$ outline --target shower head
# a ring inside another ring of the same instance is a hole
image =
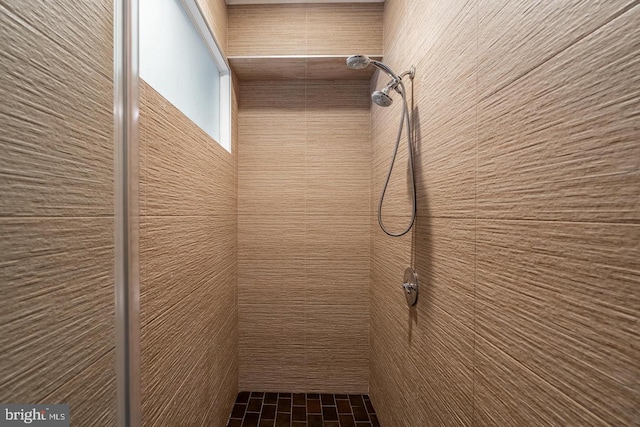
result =
[[[367,56],[363,55],[352,55],[347,58],[346,63],[349,68],[357,70],[366,68],[371,62],[371,61]]]
[[[394,79],[389,82],[383,89],[378,91],[374,91],[371,96],[373,102],[382,107],[387,107],[393,104],[393,100],[389,94],[392,89],[401,94],[403,94],[398,88],[402,83]]]
[[[400,79],[388,66],[383,63],[379,61],[373,60],[365,55],[352,55],[347,58],[346,63],[347,66],[352,69],[358,70],[366,68],[368,65],[372,65],[378,68],[384,72],[388,75],[394,80],[399,81]]]
[[[373,102],[382,107],[386,107],[390,106],[393,102],[393,100],[388,94],[388,87],[380,91],[376,91],[372,93],[371,97],[373,101]]]
[[[372,93],[371,97],[374,103],[382,107],[387,107],[393,104],[393,100],[388,93],[393,89],[401,94],[404,100],[404,85],[402,82],[402,78],[408,75],[412,80],[414,77],[414,69],[413,67],[399,76],[394,73],[387,65],[379,61],[374,60],[364,55],[351,55],[346,60],[346,64],[349,68],[357,70],[363,69],[370,65],[372,65],[381,70],[392,78],[385,88],[380,91],[376,91]],[[399,88],[401,86],[401,91]]]

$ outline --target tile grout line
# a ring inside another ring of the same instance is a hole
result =
[[[512,78],[511,79],[482,97],[479,101],[484,101],[516,83],[565,52],[585,39],[596,33],[615,20],[640,4],[640,1],[636,0],[614,13],[599,26],[581,35],[574,40],[568,42],[562,46],[555,52],[550,54],[543,60],[524,71],[519,75]]]
[[[304,95],[305,99],[304,106],[304,127],[305,131],[304,150],[304,205],[304,218],[303,220],[305,225],[304,240],[304,313],[304,352],[303,383],[306,389],[308,386],[308,348],[307,325],[308,303],[308,262],[307,258],[308,244],[307,239],[308,231],[307,210],[308,212],[307,189],[307,177],[308,173],[307,168],[307,158],[309,149],[308,144],[308,107],[307,82],[306,78],[307,68],[305,60],[305,74]],[[307,6],[305,6],[305,30],[307,23],[307,17],[308,11]],[[306,394],[305,396],[305,405],[306,403]]]

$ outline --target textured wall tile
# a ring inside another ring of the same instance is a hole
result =
[[[232,155],[217,143],[146,83],[141,80],[141,93],[140,122],[141,134],[140,143],[144,158],[141,173],[140,193],[143,201],[141,215],[222,215],[235,212],[237,195],[235,184],[235,169]]]
[[[370,261],[369,257],[350,257],[344,260],[328,259],[306,259],[305,281],[306,300],[308,305],[323,304],[328,305],[332,304],[369,306],[369,291]],[[363,248],[364,252],[369,249]]]
[[[327,390],[335,390],[335,393],[352,393],[357,394],[368,393],[368,376],[369,372],[368,347],[352,347],[348,345],[343,345],[339,347],[328,348],[324,346],[317,348],[307,347],[306,352],[307,373],[306,380],[306,392],[323,392]]]
[[[370,204],[370,136],[369,93],[368,84],[348,85],[308,85],[306,92],[306,137],[305,180],[307,200],[306,213],[311,214],[338,215],[342,216],[363,213],[363,209]],[[331,93],[332,97],[327,97],[326,93]]]
[[[228,317],[235,318],[234,298],[235,271],[232,267],[221,272],[200,288],[181,299],[175,298],[173,305],[151,320],[147,320],[143,313],[141,320],[141,368],[143,425],[154,425],[162,420],[164,413],[171,402],[184,403],[183,396],[178,395],[176,386],[186,381],[193,369],[197,369],[200,359],[207,356],[207,363],[215,366],[224,363],[228,364],[235,356],[235,342],[225,341],[223,336],[219,339],[215,336],[225,330],[224,325]],[[227,346],[220,346],[214,350],[227,356],[217,358],[211,355],[211,346],[219,342],[227,342]],[[213,395],[204,387],[192,385],[198,389],[204,399],[212,399]],[[206,377],[200,373],[205,381],[221,382],[223,377]],[[203,407],[201,412],[206,412],[207,408]],[[204,299],[202,295],[211,295]]]
[[[275,216],[253,215],[239,215],[238,220],[238,244],[239,260],[301,259],[305,258],[305,223],[304,216]]]
[[[446,45],[439,39],[449,36],[456,31],[451,27],[458,14],[467,6],[473,6],[474,11],[473,16],[477,20],[475,10],[477,0],[452,0],[445,2],[434,0],[405,0],[406,21],[405,25],[408,30],[405,36],[407,49],[406,55],[409,60],[430,57],[432,47],[440,47]],[[465,41],[475,46],[476,42],[474,39]],[[451,64],[439,63],[443,68]]]
[[[487,96],[511,83],[602,26],[637,2],[632,0],[584,2],[579,0],[573,0],[561,2],[543,2],[533,5],[526,1],[492,0],[478,0],[478,17],[479,31],[478,44],[480,59],[480,70],[478,78],[478,89],[481,97]]]
[[[355,50],[342,56],[334,58],[320,58],[308,57],[306,60],[306,74],[305,76],[307,80],[322,80],[339,81],[343,80],[350,81],[364,81],[368,83],[375,71],[374,66],[359,70],[354,70],[346,67],[346,57],[354,52],[358,52],[362,53],[363,51],[356,49]],[[367,54],[373,59],[380,60],[381,56],[375,54],[381,54],[381,48],[378,48],[375,52]]]
[[[341,260],[352,258],[368,258],[370,224],[367,216],[331,217],[308,216],[306,220],[306,259]]]
[[[292,346],[276,347],[272,346],[268,348],[246,350],[240,346],[239,357],[239,390],[260,390],[276,392],[283,390],[294,392],[306,392],[306,373],[307,369],[304,346]]]
[[[306,76],[307,62],[304,57],[292,57],[288,58],[274,57],[230,57],[229,62],[241,82],[258,81],[289,80],[304,80]]]
[[[396,280],[395,283],[389,283],[384,285],[384,289],[372,292],[371,299],[371,342],[380,331],[381,342],[392,336],[399,354],[405,354],[409,351],[408,348],[414,337],[412,329],[415,325],[417,310],[409,310],[406,305],[404,295],[399,284],[401,280]],[[390,352],[383,357],[393,357],[395,353]]]
[[[476,113],[472,108],[450,118],[448,123],[432,127],[431,123],[426,123],[419,129],[420,139],[416,139],[415,169],[419,216],[460,217],[473,217],[475,208],[475,187],[476,141]],[[404,191],[406,199],[410,198],[410,188],[406,180],[395,179],[390,195]],[[403,212],[408,212],[410,208],[409,202],[405,201]],[[420,117],[428,116],[428,112],[421,112]]]
[[[265,351],[270,350],[276,353],[283,347],[304,347],[305,339],[305,309],[303,305],[295,304],[283,305],[276,300],[261,304],[245,304],[239,305],[238,319],[239,323],[239,345],[241,349],[261,349]]]
[[[429,301],[423,301],[415,316],[415,327],[413,340],[409,344],[409,353],[404,356],[414,364],[421,377],[418,387],[417,399],[421,402],[419,413],[420,422],[415,425],[471,425],[473,405],[473,359],[474,343],[473,322],[455,312],[451,314],[441,310],[435,306],[429,308]]]
[[[211,336],[211,340],[207,349],[207,354],[206,363],[203,369],[207,370],[211,374],[208,376],[216,381],[211,383],[215,390],[225,396],[232,395],[238,388],[229,389],[225,388],[220,381],[226,374],[228,369],[235,369],[237,372],[237,352],[238,330],[238,306],[232,306],[231,312],[227,311],[223,311],[210,323],[216,327]],[[229,403],[229,400],[222,399],[220,404]],[[233,280],[233,274],[230,279]]]
[[[392,238],[383,233],[378,224],[376,218],[372,224],[373,243],[371,267],[371,315],[373,320],[374,314],[379,319],[384,319],[383,323],[389,322],[394,327],[406,332],[406,328],[411,324],[411,317],[413,313],[406,309],[406,301],[401,286],[405,269],[412,264],[412,233],[398,238]],[[404,223],[404,219],[392,218],[385,218],[385,224],[394,230],[402,228],[392,220]]]
[[[409,173],[409,167],[406,141],[401,141],[386,189],[382,206],[382,211],[385,217],[390,216],[405,216],[410,219],[412,208],[412,202],[413,194],[411,190],[411,176]],[[384,188],[391,165],[392,158],[394,151],[394,147],[385,147],[374,152],[374,162],[373,167],[375,171],[372,179],[373,183],[372,194],[372,213],[376,215],[381,198],[381,194]],[[416,155],[415,162],[415,166],[416,180],[420,171],[418,160],[420,160]],[[395,136],[386,139],[395,145]],[[380,139],[377,135],[374,139]],[[385,134],[390,135],[391,131]]]
[[[211,30],[223,54],[227,51],[228,16],[226,1],[224,0],[197,0],[197,3]]]
[[[89,2],[59,1],[3,2],[0,23],[0,37],[3,43],[0,78],[0,118],[3,130],[0,139],[0,185],[3,201],[0,207],[0,215],[41,216],[66,216],[113,215],[113,159],[112,10],[104,1]]]
[[[368,84],[350,82],[305,81],[301,82],[266,82],[241,84],[240,120],[246,127],[240,129],[239,172],[239,262],[241,267],[239,288],[240,314],[240,387],[246,389],[307,391],[311,389],[324,392],[354,392],[368,388],[368,297],[370,240],[369,201],[370,185],[369,102]],[[358,313],[351,338],[364,339],[358,354],[344,353],[345,340],[327,330],[329,326],[314,316],[319,305],[326,305],[328,310],[339,310],[343,320],[351,313]],[[336,370],[327,370],[329,360],[340,367]]]
[[[369,311],[367,306],[356,307],[352,305],[330,305],[308,304],[305,309],[306,346],[317,348],[341,349],[352,347],[360,348],[365,354],[369,341]]]
[[[607,425],[603,421],[550,385],[518,362],[499,350],[479,336],[476,341],[476,348],[474,361],[475,373],[474,377],[475,395],[474,425],[491,426],[520,425],[569,425],[592,426]]]
[[[400,237],[390,237],[383,233],[378,224],[377,216],[373,218],[372,228],[373,250],[375,261],[375,268],[379,267],[385,270],[386,278],[393,280],[401,280],[404,270],[407,266],[412,265],[413,257],[412,249],[415,230],[408,233]],[[400,230],[408,225],[408,220],[403,216],[384,216],[384,222],[385,226],[393,231]]]
[[[192,425],[224,425],[237,392],[237,187],[238,87],[234,86],[232,101],[232,154],[226,151],[149,86],[141,81],[140,120],[142,218],[140,222],[141,300],[141,359],[142,423],[146,426],[187,424]]]
[[[407,84],[413,98],[414,117],[418,140],[425,136],[422,131],[426,129],[435,129],[451,126],[457,116],[469,110],[475,110],[477,103],[477,92],[476,94],[478,59],[476,43],[478,31],[477,27],[475,1],[471,1],[457,13],[454,19],[447,24],[446,32],[438,37],[437,41],[431,48],[428,53],[412,58],[412,65],[416,67],[414,80]],[[436,137],[434,141],[433,152],[438,148]]]
[[[412,93],[416,124],[419,188],[418,222],[410,235],[397,239],[386,238],[376,223],[377,194],[386,176],[400,113],[397,103],[390,108],[372,107],[372,213],[370,393],[382,425],[627,425],[637,418],[637,357],[634,345],[638,302],[632,284],[637,284],[637,227],[598,223],[481,221],[478,229],[475,218],[501,218],[637,222],[637,133],[631,123],[638,109],[636,44],[637,6],[612,20],[629,2],[595,2],[586,9],[577,3],[485,2],[481,1],[439,2],[408,0],[385,2],[385,60],[397,71],[414,64],[418,67]],[[401,150],[384,209],[386,224],[395,231],[407,221],[406,153]],[[405,266],[417,268],[422,287],[417,306],[408,310],[398,288]],[[372,89],[386,84],[385,75],[372,79]]]
[[[47,404],[68,404],[70,408],[70,424],[75,425],[112,426],[116,424],[116,386],[115,382],[116,370],[115,349],[111,349],[84,370],[49,395],[37,400],[29,400],[29,402],[39,402]],[[96,402],[105,402],[105,405],[97,405]]]
[[[416,67],[416,76],[412,84],[414,100],[413,117],[415,130],[416,176],[419,192],[418,196],[419,216],[458,216],[473,217],[475,206],[475,177],[477,120],[476,107],[477,56],[475,47],[476,27],[475,2],[470,2],[467,7],[463,8],[448,25],[446,31],[431,48],[428,55],[423,55],[419,61],[413,63]]]
[[[405,42],[407,33],[405,22],[406,6],[407,0],[389,0],[384,3],[383,18],[383,46],[384,60],[386,64],[392,67],[399,65],[398,62],[405,60],[406,50],[407,46]]]
[[[214,404],[209,406],[210,410],[206,420],[205,425],[209,426],[226,425],[234,403],[237,396],[237,391],[240,390],[238,386],[238,358],[236,357],[231,361],[220,385],[219,392],[214,399]]]
[[[413,232],[402,238],[389,238],[376,229],[372,266],[371,327],[372,332],[371,381],[374,403],[380,405],[383,422],[395,425],[470,425],[472,394],[473,321],[474,223],[465,220],[420,218]],[[400,285],[405,268],[410,265],[417,270],[420,282],[420,292],[417,306],[407,309]],[[398,359],[407,359],[395,370],[381,367],[396,364]],[[397,395],[406,395],[407,402],[397,402]],[[399,382],[397,390],[389,386],[392,382]]]
[[[303,214],[305,210],[305,203],[304,180],[305,174],[304,163],[305,149],[303,124],[297,130],[295,125],[289,126],[287,121],[276,127],[282,131],[273,130],[273,122],[266,123],[261,120],[241,119],[241,126],[248,126],[240,131],[240,138],[247,143],[242,147],[239,162],[239,213],[244,214],[272,214],[276,213],[287,214]],[[290,134],[284,134],[284,129],[290,129]],[[250,155],[244,155],[248,151],[253,151]]]
[[[238,301],[239,305],[252,304],[263,304],[276,302],[281,303],[304,303],[308,285],[305,275],[305,260],[300,258],[280,259],[243,259],[238,262]]]
[[[348,55],[356,53],[377,54],[382,53],[382,29],[380,25],[382,14],[382,4],[361,4],[327,5],[318,4],[246,5],[229,7],[229,31],[228,52],[230,56],[299,55],[324,55],[339,54]]]
[[[380,421],[381,425],[421,425],[422,414],[426,403],[419,399],[420,391],[425,385],[410,358],[399,363],[398,357],[409,354],[407,335],[409,326],[413,324],[408,321],[409,310],[391,310],[386,301],[380,306],[376,306],[373,298],[377,298],[378,294],[372,295],[371,316],[370,394]],[[408,314],[402,322],[397,322],[399,314]],[[376,404],[382,409],[379,413]]]
[[[365,214],[370,206],[370,162],[367,156],[356,153],[336,149],[308,148],[307,165],[305,176],[306,194],[306,212],[310,215],[343,216],[341,215]]]
[[[436,306],[446,312],[467,328],[473,329],[474,316],[476,236],[475,220],[442,218],[419,218],[413,233],[413,267],[416,271],[421,285],[419,296],[422,307]]]
[[[426,309],[419,306],[411,309],[405,308],[408,317],[401,322],[394,321],[400,312],[388,313],[388,300],[372,302],[371,343],[371,389],[374,405],[379,404],[383,409],[379,414],[383,425],[433,426],[452,425],[471,425],[472,413],[472,378],[473,332],[459,323],[455,318],[435,307]]]
[[[320,81],[343,81],[347,82],[360,81],[367,84],[375,70],[374,66],[359,70],[353,70],[345,66],[346,55],[330,56],[292,57],[273,56],[255,57],[230,57],[229,61],[238,78],[243,82],[266,81],[289,81],[293,80]],[[380,56],[373,55],[373,58],[380,59]]]
[[[151,425],[159,427],[165,425],[204,425],[207,414],[206,406],[200,406],[201,401],[202,391],[206,386],[205,382],[208,378],[202,374],[201,368],[204,355],[200,355],[198,360],[189,360],[189,363],[183,363],[189,370],[179,377],[174,379],[172,394],[172,399],[167,402],[162,411],[155,419],[155,422]],[[206,402],[209,406],[212,402]]]
[[[227,417],[230,412],[233,400],[237,389],[231,389],[232,384],[225,380],[226,373],[234,366],[236,356],[235,351],[228,352],[235,347],[230,341],[235,338],[236,318],[232,316],[227,319],[216,319],[217,334],[211,340],[205,351],[200,351],[191,358],[187,359],[190,363],[181,362],[191,370],[185,377],[178,377],[173,384],[175,391],[173,398],[163,407],[163,411],[157,418],[154,425],[158,426],[169,425],[207,425],[207,417],[217,417],[217,425],[224,425],[226,419],[222,420],[216,409],[209,410],[209,408],[221,407],[227,409]],[[206,336],[211,339],[211,334]]]
[[[74,425],[113,425],[115,421],[115,387],[113,274],[114,264],[113,217],[113,45],[113,8],[110,1],[58,1],[0,2],[0,37],[3,47],[0,56],[0,187],[1,193],[0,286],[3,302],[0,314],[0,402],[69,403],[71,408],[71,420]]]
[[[306,10],[307,6],[303,4],[285,4],[281,5],[252,5],[228,6],[228,56],[251,55],[255,56],[264,55],[302,55],[307,53]]]
[[[453,425],[471,425],[473,398],[473,346],[475,221],[433,217],[474,217],[475,199],[476,57],[474,51],[476,19],[474,3],[463,9],[466,2],[439,4],[406,0],[385,3],[385,59],[397,73],[415,64],[417,77],[407,85],[414,122],[419,216],[412,232],[400,238],[387,237],[379,228],[376,217],[379,195],[384,183],[393,152],[401,111],[400,97],[396,94],[394,106],[387,108],[372,107],[372,225],[373,243],[371,267],[371,350],[370,393],[382,425],[430,426]],[[400,231],[409,223],[411,209],[411,199],[406,141],[403,137],[383,206],[384,226],[393,231]],[[418,272],[421,287],[417,306],[408,309],[400,287],[405,269],[412,265]],[[383,74],[373,80],[372,89],[383,87],[387,79]]]
[[[378,225],[376,217],[372,217],[371,223],[373,238],[371,274],[370,355],[370,393],[375,405],[379,405],[381,409],[379,418],[382,425],[420,425],[420,413],[415,409],[425,405],[417,400],[422,382],[414,364],[409,361],[405,363],[397,363],[397,359],[410,354],[410,344],[416,342],[415,327],[417,310],[407,308],[401,286],[404,269],[412,263],[412,233],[399,238],[392,238],[383,234]],[[385,222],[393,229],[400,228],[405,218],[389,217]]]
[[[200,395],[200,408],[210,408],[206,425],[222,425],[226,422],[238,391],[238,355],[237,351],[238,345],[238,319],[236,306],[231,314],[224,318],[220,315],[215,319],[216,331],[208,346],[201,364],[197,369],[205,375],[207,392]]]
[[[115,386],[115,377],[100,378],[100,384],[78,381],[91,366],[113,350],[114,344],[113,262],[114,258],[113,239],[113,218],[1,218],[0,223],[3,233],[0,277],[4,308],[0,313],[0,347],[2,351],[1,366],[3,374],[0,390],[0,402],[44,402],[45,396],[59,401],[58,391],[80,393],[86,387],[105,398]],[[114,408],[113,402],[97,400],[96,411],[106,414]]]
[[[240,87],[239,110],[239,117],[250,116],[257,118],[279,118],[283,114],[290,114],[294,112],[302,113],[305,105],[305,82],[297,82],[268,81],[270,82],[241,82]]]
[[[640,217],[640,147],[638,143],[637,115],[640,110],[640,64],[636,59],[640,41],[632,35],[640,22],[640,10],[635,8],[552,59],[509,87],[481,103],[479,109],[478,208],[481,216],[488,217],[615,221],[639,221]]]
[[[374,54],[381,53],[382,43],[382,28],[380,24],[382,20],[383,4],[355,4],[311,4],[307,6],[307,54],[314,54]]]
[[[633,225],[580,224],[521,222],[486,222],[478,223],[477,333],[606,422],[614,424],[628,424],[638,417],[636,400],[630,391],[637,387],[637,373],[640,369],[638,349],[628,345],[637,338],[637,322],[640,304],[637,285],[640,280],[640,267],[638,246],[640,227]]]
[[[460,217],[471,218],[475,216],[476,193],[475,195],[477,127],[476,114],[474,109],[470,109],[451,117],[449,122],[444,124],[440,127],[431,127],[431,123],[426,123],[420,127],[420,138],[415,145],[418,152],[415,159],[415,171],[417,190],[419,216],[445,217]],[[400,184],[408,188],[406,180]]]
[[[200,288],[219,272],[236,263],[236,217],[145,217],[140,226],[140,247],[141,277],[140,296],[142,317],[148,322],[173,305],[177,301],[187,297]]]
[[[369,82],[343,82],[337,83],[323,82],[315,83],[311,82],[307,84],[306,93],[307,124],[309,127],[309,131],[318,133],[317,143],[322,143],[322,130],[330,134],[331,130],[342,131],[352,130],[356,136],[355,140],[346,139],[339,144],[344,147],[363,149],[367,149],[368,131],[360,125],[355,123],[350,126],[347,124],[352,120],[364,120],[363,117],[369,118],[370,103],[369,96]],[[337,141],[324,141],[328,145],[337,144]],[[327,127],[327,122],[332,123],[331,127]],[[358,138],[356,132],[363,136]],[[332,96],[327,96],[328,92]]]
[[[250,215],[255,213],[268,214],[303,215],[305,210],[306,196],[304,188],[304,178],[305,174],[304,165],[292,164],[288,159],[271,152],[264,157],[271,158],[273,162],[261,162],[242,158],[239,169],[239,182],[238,187],[240,196],[239,207],[241,214]],[[291,152],[291,156],[304,160],[304,147],[297,144]],[[246,139],[241,131],[241,138]]]
[[[305,203],[304,179],[305,139],[304,86],[286,86],[266,83],[258,85],[242,86],[241,91],[239,118],[239,137],[242,142],[239,147],[238,174],[239,214],[279,214],[305,213]]]

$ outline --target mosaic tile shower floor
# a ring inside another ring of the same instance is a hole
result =
[[[228,427],[379,427],[379,423],[368,395],[284,393],[239,392],[227,426]]]

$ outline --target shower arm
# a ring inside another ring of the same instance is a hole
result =
[[[413,66],[408,70],[404,72],[398,76],[387,66],[385,64],[375,60],[371,60],[370,63],[380,69],[388,75],[393,79],[393,83],[397,85],[401,81],[403,77],[409,75],[410,79],[413,80],[415,73],[415,69]]]
[[[384,64],[380,62],[375,60],[371,60],[370,63],[371,64],[375,66],[384,72],[388,75],[393,79],[395,83],[399,82],[401,79],[401,77],[397,76],[389,67]]]

